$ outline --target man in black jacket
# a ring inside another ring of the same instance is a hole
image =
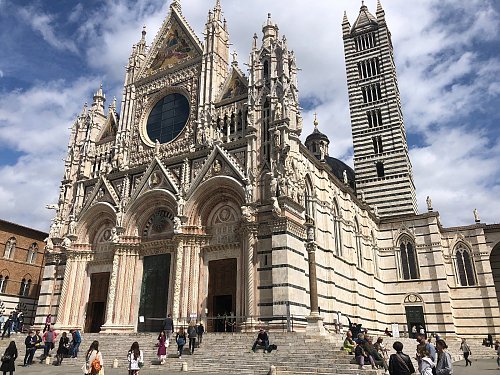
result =
[[[390,375],[409,375],[415,373],[415,370],[410,357],[402,352],[403,348],[403,344],[397,340],[393,345],[393,347],[396,351],[396,354],[391,354],[389,362],[389,371]]]
[[[24,363],[23,366],[25,367],[31,365],[32,363],[36,348],[35,347],[36,340],[34,336],[34,332],[32,331],[31,330],[25,340],[26,352],[24,359]]]
[[[171,314],[168,314],[167,318],[164,321],[163,328],[166,334],[167,339],[166,340],[166,346],[168,349],[170,340],[174,331],[174,323]]]
[[[265,332],[265,330],[261,328],[258,334],[257,339],[254,343],[252,349],[253,352],[255,352],[257,346],[263,346],[264,348],[264,352],[269,352],[269,338],[267,332]]]

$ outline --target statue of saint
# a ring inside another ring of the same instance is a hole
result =
[[[343,175],[343,181],[346,185],[349,184],[347,173],[347,172],[344,168]]]
[[[427,208],[429,212],[433,211],[432,202],[431,198],[429,197],[431,196],[427,196],[426,200]]]
[[[479,214],[477,209],[475,208],[473,211],[475,222],[478,223],[480,222],[480,219]]]

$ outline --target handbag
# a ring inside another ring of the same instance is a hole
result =
[[[1,359],[1,362],[7,362],[11,361],[12,357],[12,356],[8,354],[4,354]]]

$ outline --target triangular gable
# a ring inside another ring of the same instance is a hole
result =
[[[192,183],[187,194],[188,198],[194,193],[195,189],[205,181],[212,177],[219,176],[230,176],[235,178],[244,184],[247,177],[243,169],[239,166],[237,161],[219,145],[216,145],[210,155],[209,155],[200,171]]]
[[[104,126],[101,131],[97,138],[97,142],[108,139],[115,138],[117,133],[118,127],[118,123],[115,114],[110,110]]]
[[[220,101],[230,100],[235,98],[242,97],[248,94],[248,84],[247,80],[241,72],[237,69],[234,66],[230,75],[229,75],[224,84],[218,99]]]
[[[158,72],[167,70],[192,59],[201,56],[203,52],[201,43],[182,15],[178,11],[175,7],[171,7],[170,14],[164,22],[151,47],[145,63],[139,74],[141,78]]]
[[[91,192],[89,197],[86,201],[84,206],[80,213],[80,215],[84,212],[94,204],[101,202],[106,202],[118,207],[119,201],[119,197],[111,183],[102,175]]]
[[[179,193],[179,190],[174,181],[170,173],[163,165],[159,159],[155,157],[142,177],[139,183],[133,192],[131,196],[130,203],[131,204],[140,196],[146,192],[155,189],[161,189],[171,191],[175,195]]]

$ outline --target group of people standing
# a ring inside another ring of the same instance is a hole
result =
[[[14,333],[23,332],[24,324],[24,315],[22,311],[13,310],[9,315],[7,319],[2,315],[0,315],[0,330],[2,330],[2,334],[1,338],[4,339],[4,337],[10,338],[11,333],[14,332]]]
[[[201,345],[205,329],[201,321],[197,326],[195,321],[193,319],[189,324],[186,331],[183,327],[179,327],[175,335],[175,341],[177,345],[177,352],[178,358],[182,358],[182,355],[184,348],[189,339],[189,353],[193,355],[196,345],[196,340],[198,340],[198,347]],[[163,328],[158,337],[157,348],[158,346],[157,354],[160,364],[164,364],[167,357],[167,354],[171,339],[175,331],[174,322],[170,313],[164,321]]]
[[[343,347],[348,353],[354,354],[356,361],[362,370],[364,367],[365,363],[369,363],[373,368],[382,367],[391,375],[409,375],[415,373],[415,369],[409,356],[403,353],[403,344],[398,341],[394,342],[393,349],[397,352],[391,355],[387,362],[387,350],[383,344],[383,339],[379,337],[376,343],[372,345],[372,339],[368,336],[361,333],[353,340],[352,333],[348,331]],[[418,373],[421,375],[449,375],[453,374],[453,369],[451,356],[446,350],[448,347],[445,341],[437,338],[435,347],[431,342],[431,339],[427,340],[425,333],[416,333],[417,346],[415,358],[418,364]],[[466,343],[465,339],[462,340],[462,349],[470,354],[470,349]],[[466,364],[471,363],[466,357]]]

